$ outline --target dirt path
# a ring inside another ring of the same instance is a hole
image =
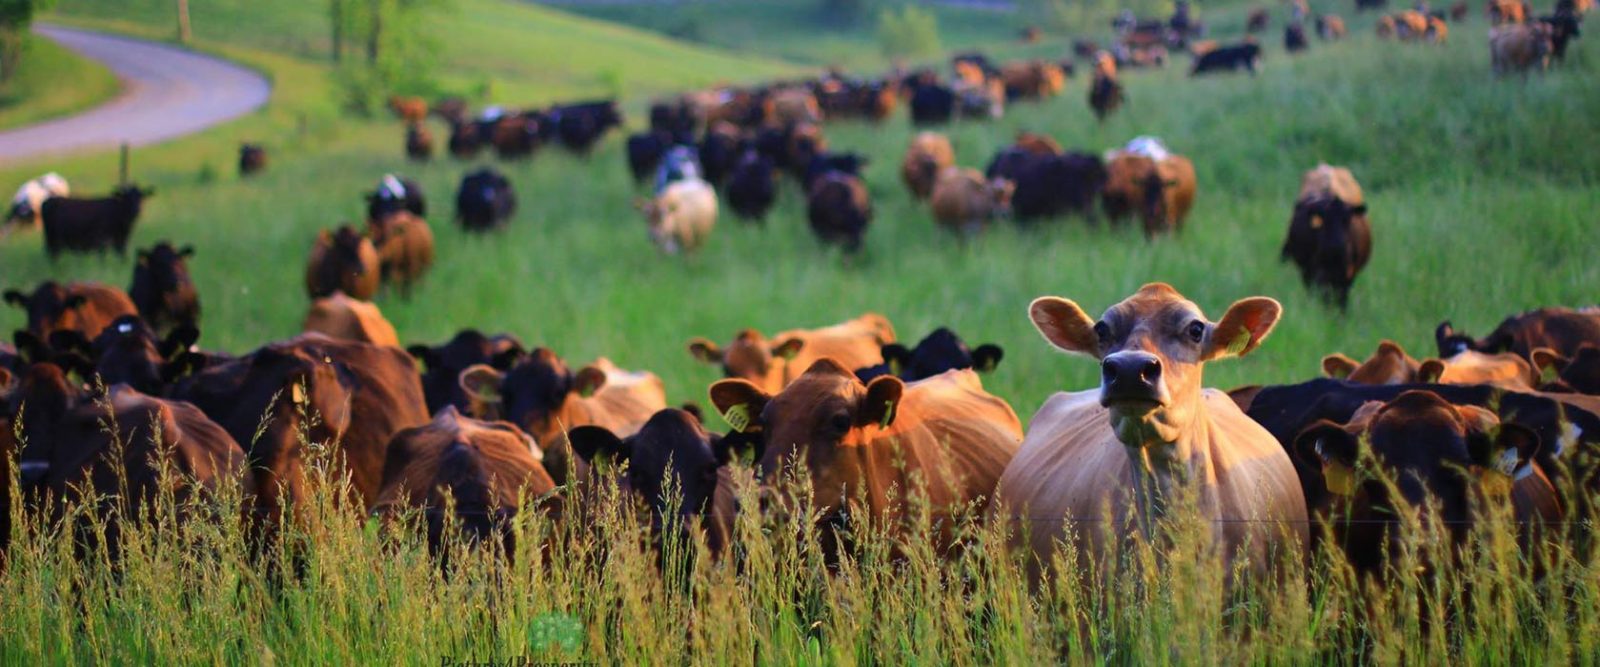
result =
[[[255,110],[267,102],[272,87],[261,74],[216,58],[150,41],[37,23],[33,31],[108,66],[119,78],[124,90],[112,101],[82,113],[0,133],[0,165],[42,156],[107,148],[125,142],[138,146],[161,142],[198,131]]]

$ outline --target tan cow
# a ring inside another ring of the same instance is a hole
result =
[[[368,234],[379,258],[380,275],[382,282],[398,284],[403,295],[409,295],[412,287],[431,266],[434,260],[434,235],[426,221],[408,211],[402,210],[388,214],[377,220],[369,220]]]
[[[1165,283],[1152,283],[1110,309],[1096,322],[1074,302],[1057,297],[1040,297],[1030,305],[1030,317],[1043,336],[1057,349],[1097,359],[1101,367],[1101,387],[1050,396],[1034,417],[1020,452],[1008,467],[997,492],[1006,516],[1019,526],[1027,522],[1033,551],[1045,563],[1068,528],[1095,554],[1109,554],[1100,529],[1078,523],[1099,520],[1107,509],[1118,526],[1148,523],[1164,514],[1163,498],[1174,498],[1183,484],[1195,484],[1200,515],[1215,520],[1214,535],[1229,557],[1247,547],[1253,564],[1264,564],[1270,547],[1282,545],[1285,536],[1307,542],[1306,504],[1293,464],[1273,436],[1249,417],[1224,392],[1202,388],[1202,367],[1208,361],[1246,354],[1258,347],[1278,321],[1282,307],[1271,298],[1255,297],[1234,302],[1219,322],[1208,322],[1197,306]]]
[[[1180,231],[1195,198],[1197,186],[1194,168],[1189,158],[1169,152],[1154,156],[1129,150],[1116,150],[1106,156],[1107,181],[1102,192],[1102,201],[1107,215],[1114,221],[1122,220],[1134,212],[1139,214],[1147,237],[1171,231]]]
[[[994,218],[1007,212],[1015,185],[1009,179],[996,179],[995,183],[985,179],[982,173],[970,168],[949,167],[941,171],[933,188],[931,201],[935,220],[941,227],[971,235],[981,232]]]
[[[337,340],[353,341],[393,347],[399,347],[398,337],[395,329],[375,304],[350,297],[341,292],[336,292],[331,296],[314,300],[309,309],[302,326],[302,331],[319,333]]]
[[[671,255],[697,250],[709,236],[717,218],[718,208],[716,193],[708,183],[696,177],[671,182],[654,199],[641,199],[635,206],[645,216],[651,241],[664,253]]]
[[[788,466],[804,462],[810,474],[813,500],[826,519],[834,518],[859,500],[870,517],[892,522],[902,518],[915,476],[921,476],[935,519],[947,518],[969,504],[986,505],[1022,438],[1021,423],[1007,402],[986,392],[976,373],[969,369],[950,371],[909,385],[894,376],[883,376],[863,385],[851,370],[830,359],[821,359],[779,394],[772,394],[744,379],[724,379],[712,385],[708,395],[716,408],[736,431],[758,435],[763,443],[759,464],[768,482]],[[947,520],[940,528],[940,545],[949,543],[952,526]]]
[[[1488,384],[1512,391],[1527,392],[1534,390],[1538,377],[1528,361],[1513,353],[1485,354],[1468,350],[1447,359],[1430,358],[1420,362],[1412,357],[1398,344],[1385,339],[1365,362],[1359,362],[1342,354],[1327,355],[1322,361],[1324,375],[1361,384],[1380,385],[1427,383],[1473,385]]]
[[[915,199],[922,200],[928,198],[933,190],[936,179],[942,170],[955,164],[955,155],[949,139],[940,133],[925,130],[914,137],[907,149],[901,165],[901,174],[903,180]]]
[[[875,313],[866,313],[850,321],[818,329],[798,329],[781,332],[768,339],[754,329],[741,330],[725,350],[706,338],[697,337],[690,340],[688,347],[691,354],[703,363],[722,365],[726,377],[747,379],[769,394],[776,394],[819,359],[830,358],[852,369],[883,363],[881,346],[896,341],[894,328],[886,317]]]

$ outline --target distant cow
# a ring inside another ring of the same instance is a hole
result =
[[[405,152],[408,158],[415,161],[426,162],[432,159],[434,141],[433,136],[427,128],[421,124],[407,125],[405,140]]]
[[[193,246],[187,245],[175,249],[168,241],[162,241],[150,248],[138,251],[129,294],[141,317],[158,331],[166,331],[178,325],[193,325],[198,322],[201,310],[198,294],[185,261],[195,253]]]
[[[1509,24],[1524,24],[1528,19],[1528,12],[1524,0],[1488,0],[1486,10],[1493,26],[1499,26]]]
[[[467,411],[471,405],[459,382],[460,373],[471,366],[482,364],[500,371],[507,371],[528,353],[516,337],[506,334],[487,336],[474,329],[465,329],[460,331],[446,343],[438,346],[412,345],[405,349],[422,365],[421,379],[429,413],[435,413],[449,405]]]
[[[500,173],[490,168],[485,168],[463,177],[456,198],[457,209],[456,218],[463,228],[469,231],[482,231],[494,229],[506,224],[515,213],[517,205],[516,195],[508,179]]]
[[[1485,338],[1475,339],[1455,329],[1449,321],[1442,322],[1436,330],[1435,335],[1440,357],[1449,358],[1467,350],[1491,354],[1508,351],[1531,361],[1533,351],[1539,348],[1548,348],[1564,356],[1573,356],[1586,344],[1600,345],[1600,308],[1587,308],[1579,310],[1553,307],[1532,310],[1508,317]]]
[[[448,138],[447,145],[450,154],[459,159],[473,159],[481,151],[485,138],[480,134],[478,124],[471,121],[452,121],[451,126],[451,132]]]
[[[203,368],[206,363],[204,355],[188,351],[199,338],[200,332],[190,324],[177,326],[164,338],[160,338],[138,315],[124,315],[114,320],[91,340],[77,331],[57,331],[49,337],[50,347],[57,353],[79,353],[93,362],[93,371],[105,385],[126,384],[145,394],[162,395],[170,384],[187,373]]]
[[[4,224],[37,228],[41,225],[42,207],[45,200],[54,197],[66,197],[70,195],[70,188],[66,180],[54,172],[50,172],[27,182],[22,185],[14,196]]]
[[[268,160],[266,149],[260,144],[242,144],[239,150],[238,170],[241,177],[248,177],[259,173],[265,170]]]
[[[942,170],[955,164],[954,151],[948,138],[936,132],[925,131],[917,134],[908,146],[901,164],[901,178],[916,200],[926,200],[932,193],[935,180]]]
[[[708,127],[697,149],[699,162],[701,166],[703,179],[719,187],[726,183],[729,176],[738,164],[744,151],[745,141],[738,128],[730,123],[720,122]]]
[[[302,332],[321,334],[335,340],[359,342],[392,347],[399,347],[398,336],[393,326],[373,303],[352,298],[341,292],[335,292],[327,297],[314,299],[308,310],[302,326]]]
[[[97,199],[83,199],[64,197],[50,197],[40,207],[47,254],[53,259],[64,251],[87,251],[114,248],[120,255],[125,254],[126,245],[134,225],[141,212],[143,200],[156,194],[153,188],[141,189],[134,185],[126,185],[116,189],[110,197]]]
[[[1037,100],[1055,96],[1064,88],[1066,76],[1065,72],[1056,64],[1037,59],[1028,61],[1008,63],[1001,67],[1000,75],[1007,100],[1028,99]]]
[[[1324,295],[1344,309],[1348,306],[1349,291],[1359,273],[1369,260],[1372,252],[1371,228],[1360,186],[1347,169],[1322,164],[1304,175],[1300,191],[1295,202],[1289,228],[1281,253],[1281,259],[1294,261],[1306,286],[1324,290]]]
[[[669,255],[695,251],[705,242],[715,224],[717,215],[717,196],[710,184],[697,177],[671,182],[654,198],[640,201],[637,205],[646,219],[650,237],[659,250]]]
[[[983,344],[972,350],[954,331],[942,326],[918,342],[915,348],[909,349],[897,342],[882,346],[883,364],[855,369],[854,373],[863,383],[884,375],[893,375],[907,382],[913,382],[929,378],[951,370],[971,369],[980,373],[993,372],[1003,358],[1003,349],[995,344]]]
[[[887,318],[877,313],[866,313],[856,318],[839,324],[816,329],[797,329],[780,332],[768,339],[755,329],[742,329],[725,349],[702,337],[691,339],[688,346],[690,354],[703,363],[721,366],[725,377],[748,379],[769,394],[779,392],[816,360],[826,357],[854,369],[883,363],[882,346],[896,342],[894,327]]]
[[[940,171],[934,185],[930,202],[935,220],[941,227],[969,235],[980,233],[993,219],[1009,213],[1014,184],[1004,180],[990,181],[974,169],[949,166]]]
[[[1255,33],[1265,31],[1269,23],[1269,11],[1264,8],[1257,8],[1250,11],[1247,16],[1246,25],[1246,31],[1250,33]]]
[[[1246,70],[1253,75],[1259,72],[1261,60],[1261,50],[1258,44],[1248,42],[1227,46],[1221,46],[1196,57],[1190,73],[1193,77],[1210,72]]]
[[[1329,14],[1321,14],[1316,17],[1315,27],[1318,35],[1322,40],[1333,41],[1343,39],[1347,32],[1345,23],[1340,16]]]
[[[1491,355],[1470,351],[1460,353],[1447,359],[1416,360],[1394,341],[1383,340],[1367,360],[1359,362],[1342,354],[1332,354],[1323,358],[1322,367],[1325,375],[1361,384],[1389,385],[1394,384],[1488,384],[1512,391],[1533,391],[1537,383],[1536,374],[1528,361],[1514,354],[1502,353]]]
[[[909,105],[913,124],[917,126],[946,124],[953,119],[956,108],[956,94],[950,87],[941,84],[934,83],[914,87]]]
[[[135,304],[122,290],[102,283],[80,282],[61,284],[50,280],[39,284],[30,295],[14,289],[4,291],[4,298],[7,303],[24,309],[27,314],[27,330],[40,340],[47,340],[52,332],[66,330],[79,332],[91,340],[116,318],[126,315],[137,315]]]
[[[343,225],[331,233],[327,230],[320,231],[309,254],[306,271],[307,295],[314,299],[327,296],[338,290],[360,300],[370,300],[377,292],[381,277],[378,253],[372,242],[349,225]]]
[[[773,160],[753,150],[747,150],[728,177],[725,188],[726,195],[730,207],[741,219],[763,221],[776,200],[778,183],[777,167]]]
[[[1089,104],[1097,119],[1103,122],[1105,118],[1121,106],[1125,99],[1125,94],[1118,80],[1115,61],[1110,54],[1102,51],[1096,57],[1096,62],[1089,86]]]
[[[628,136],[625,143],[626,158],[630,173],[636,183],[641,183],[654,174],[664,155],[674,143],[670,134],[658,131],[646,131]]]
[[[1135,211],[1140,217],[1147,237],[1174,231],[1180,232],[1195,197],[1197,187],[1193,165],[1186,157],[1171,153],[1153,142],[1150,150],[1138,149],[1139,140],[1134,140],[1129,148],[1111,152],[1106,162],[1106,179],[1102,194],[1102,201],[1106,213],[1112,221],[1120,221]]]
[[[398,285],[403,296],[409,297],[412,287],[430,269],[434,259],[434,235],[426,221],[408,211],[398,211],[369,222],[368,234],[377,252],[382,283]]]
[[[380,180],[375,190],[365,196],[367,203],[367,218],[369,222],[380,220],[390,214],[403,211],[408,212],[420,218],[426,218],[427,214],[426,196],[421,188],[415,181],[392,174],[385,174]]]
[[[1286,51],[1294,53],[1306,50],[1309,45],[1308,39],[1302,23],[1290,23],[1285,27],[1284,36],[1284,43]]]
[[[620,126],[623,119],[615,101],[608,100],[556,106],[549,109],[548,116],[555,125],[557,135],[563,145],[571,151],[581,154],[587,154],[598,140],[611,128]]]
[[[1019,221],[1028,221],[1068,214],[1079,214],[1093,218],[1095,199],[1107,184],[1108,170],[1099,156],[1074,151],[1057,155],[1041,156],[1035,155],[1023,160],[1015,167],[1014,190],[1011,195],[1012,214]]]
[[[426,100],[421,97],[394,95],[388,98],[386,107],[405,123],[419,123],[426,119],[429,109]]]
[[[1094,320],[1072,301],[1056,297],[1038,297],[1028,309],[1035,326],[1054,348],[1093,359],[1100,366],[1100,387],[1050,396],[1031,421],[1027,437],[999,484],[1005,520],[1023,526],[1038,563],[1050,563],[1057,541],[1069,536],[1088,547],[1087,556],[1098,559],[1114,551],[1101,539],[1147,528],[1165,511],[1158,498],[1183,497],[1185,486],[1195,491],[1201,517],[1214,522],[1210,531],[1226,559],[1236,560],[1246,548],[1252,565],[1265,568],[1275,547],[1285,547],[1286,537],[1304,544],[1308,537],[1305,500],[1292,462],[1272,435],[1245,415],[1224,392],[1203,388],[1203,364],[1249,353],[1258,347],[1275,326],[1282,309],[1272,298],[1256,297],[1235,301],[1219,321],[1209,322],[1197,307],[1164,282],[1147,285]],[[1094,526],[1108,509],[1115,527],[1104,531]]]
[[[861,249],[865,232],[872,219],[873,211],[869,193],[860,177],[840,172],[830,172],[816,180],[808,191],[807,214],[812,230],[821,242],[838,244],[848,253],[856,253]]]
[[[1581,36],[1579,16],[1571,11],[1565,12],[1558,11],[1556,14],[1539,18],[1537,22],[1548,27],[1551,43],[1551,53],[1557,61],[1563,61],[1569,42],[1573,39]]]

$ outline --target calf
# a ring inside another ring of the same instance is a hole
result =
[[[1450,321],[1445,321],[1436,328],[1435,335],[1440,357],[1448,359],[1462,352],[1473,351],[1489,354],[1510,351],[1523,358],[1531,360],[1533,351],[1539,348],[1548,348],[1563,356],[1574,356],[1585,344],[1600,345],[1600,308],[1587,308],[1576,310],[1558,307],[1551,307],[1532,310],[1506,318],[1487,337],[1476,339],[1454,329]]]
[[[137,308],[127,294],[112,286],[91,282],[58,283],[48,280],[38,285],[30,295],[14,289],[5,291],[4,298],[7,303],[24,309],[27,314],[27,330],[40,341],[47,340],[51,333],[62,330],[78,331],[91,340],[117,317],[137,314]]]
[[[671,255],[697,250],[705,241],[715,224],[717,213],[717,196],[711,185],[697,177],[670,182],[655,198],[636,201],[636,206],[645,217],[651,240],[661,252]]]
[[[487,336],[473,329],[460,330],[450,341],[438,346],[412,345],[406,349],[422,366],[421,380],[429,413],[435,413],[447,406],[453,406],[461,410],[468,410],[471,405],[459,381],[460,373],[471,366],[482,364],[500,371],[507,371],[527,354],[521,342],[509,334]]]
[[[332,233],[327,230],[320,231],[309,255],[306,272],[307,295],[314,299],[340,291],[357,299],[370,300],[378,291],[380,276],[379,257],[373,243],[349,225],[343,225]]]
[[[858,176],[834,171],[817,179],[808,191],[807,214],[812,230],[822,242],[840,244],[847,253],[854,254],[860,250],[866,229],[871,221],[873,213],[870,197],[863,181]]]
[[[1298,265],[1304,285],[1322,290],[1325,298],[1347,309],[1350,288],[1370,258],[1372,247],[1371,228],[1360,186],[1347,169],[1322,164],[1304,175],[1300,192],[1295,203],[1287,235],[1281,251],[1281,260],[1292,260]]]
[[[28,181],[22,185],[14,196],[4,224],[37,228],[41,225],[42,205],[48,199],[54,197],[66,197],[70,195],[70,187],[66,180],[53,171],[44,175]],[[10,231],[1,228],[0,232]]]
[[[409,298],[413,286],[428,271],[434,260],[434,236],[427,222],[409,211],[400,211],[369,221],[368,234],[378,255],[380,276],[383,283],[397,284],[403,296]]]
[[[907,382],[913,382],[929,378],[951,370],[971,369],[980,373],[993,372],[1003,357],[1003,348],[994,344],[984,344],[972,350],[956,333],[941,326],[919,342],[913,350],[898,343],[885,344],[882,348],[883,364],[856,369],[855,374],[863,383],[884,375],[893,375]]]
[[[881,348],[896,341],[893,325],[882,314],[866,313],[852,320],[819,329],[797,329],[780,332],[769,339],[754,329],[741,330],[725,349],[702,337],[691,339],[688,346],[689,353],[703,363],[721,366],[725,377],[745,379],[752,382],[769,394],[777,394],[799,374],[800,370],[823,358],[831,358],[845,366],[857,368],[884,363]]]
[[[119,255],[125,254],[126,244],[135,223],[141,212],[143,200],[156,194],[153,188],[141,189],[133,185],[125,185],[116,189],[110,197],[97,199],[81,199],[65,197],[53,197],[45,200],[40,207],[47,254],[53,259],[65,250],[82,252],[115,248]]]
[[[201,311],[198,294],[185,261],[194,254],[194,247],[187,245],[175,249],[168,241],[162,241],[150,248],[138,251],[130,288],[128,293],[142,318],[158,331],[166,331],[181,325],[193,326],[198,322]]]
[[[941,171],[933,188],[931,202],[935,221],[942,227],[969,235],[980,233],[994,218],[1009,213],[1014,185],[1006,181],[988,181],[977,170],[950,166]]]
[[[516,211],[517,199],[510,182],[502,174],[490,168],[485,168],[463,177],[456,197],[457,221],[466,231],[484,231],[497,228],[507,223]]]
[[[302,332],[319,334],[334,340],[349,341],[392,347],[400,346],[397,333],[375,304],[350,297],[341,292],[334,292],[330,296],[314,299],[308,310],[302,326]]]
[[[240,146],[238,165],[240,177],[248,177],[259,173],[267,167],[267,154],[265,148],[258,144],[247,144]]]
[[[942,170],[955,164],[954,152],[948,138],[939,133],[926,131],[918,134],[913,138],[905,153],[901,166],[901,176],[908,189],[916,200],[925,200],[932,194],[935,181]]]
[[[1195,76],[1211,72],[1244,70],[1254,75],[1260,70],[1261,53],[1259,45],[1247,42],[1239,44],[1216,48],[1195,58],[1190,75]]]

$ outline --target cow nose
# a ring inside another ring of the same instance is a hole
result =
[[[1125,353],[1107,357],[1102,364],[1103,381],[1107,387],[1125,390],[1138,390],[1153,391],[1161,376],[1161,364],[1159,358],[1147,353]]]

